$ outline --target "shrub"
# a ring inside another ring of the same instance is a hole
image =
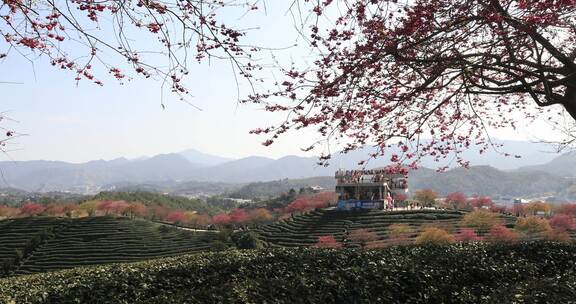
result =
[[[483,234],[490,230],[494,226],[502,223],[497,214],[496,214],[484,209],[479,209],[465,215],[462,220],[462,224],[467,227],[475,229],[479,234]]]
[[[379,239],[378,235],[374,232],[367,229],[357,229],[352,231],[351,231],[347,238],[351,240],[351,241],[359,244],[363,247],[365,247],[367,243],[369,243],[375,241]]]
[[[409,225],[401,223],[396,223],[398,224],[393,224],[388,227],[388,235],[391,243],[394,244],[400,244],[407,243],[410,237],[414,232],[414,231]]]
[[[437,244],[439,245],[444,244],[448,244],[454,242],[454,237],[449,233],[445,230],[439,228],[433,227],[429,227],[424,230],[416,239],[416,244]]]
[[[171,226],[165,225],[160,225],[158,228],[159,231],[164,234],[171,232],[173,232],[177,231],[177,228]]]
[[[557,214],[549,220],[549,223],[551,227],[555,230],[567,232],[566,231],[576,230],[576,223],[573,218],[568,215],[564,214]]]
[[[514,231],[508,228],[503,225],[495,225],[497,226],[493,226],[485,237],[485,239],[491,242],[499,242],[497,243],[504,242],[516,242],[518,239],[518,234]]]
[[[474,229],[468,228],[462,228],[456,236],[455,234],[455,240],[460,242],[481,241],[483,238],[477,235],[477,234]]]
[[[547,220],[535,217],[528,217],[526,218],[519,218],[515,225],[515,229],[529,236],[537,236],[546,234],[552,231],[551,227]]]
[[[318,237],[318,239],[317,243],[313,245],[313,247],[320,248],[342,248],[343,246],[342,244],[337,241],[334,237],[335,236],[328,235],[330,236],[322,236]]]
[[[460,244],[442,247],[412,246],[371,251],[347,250],[274,249],[197,254],[151,260],[143,262],[86,267],[0,280],[0,303],[29,303],[33,304],[64,303],[249,303],[496,303],[573,303],[574,298],[576,251],[576,245],[545,242],[531,242],[496,246],[485,244]]]
[[[211,244],[210,249],[210,250],[215,252],[227,250],[229,246],[227,244],[220,240],[216,240]]]
[[[245,233],[237,234],[239,235],[233,237],[234,242],[237,248],[242,249],[259,249],[264,247],[264,243],[260,240],[258,239],[256,234],[252,232],[247,232],[249,233]]]
[[[547,233],[546,236],[547,239],[555,241],[561,241],[566,242],[571,240],[570,234],[567,231],[563,230],[559,230],[553,229],[553,230]]]

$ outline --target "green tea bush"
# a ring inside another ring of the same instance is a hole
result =
[[[540,242],[509,244],[459,243],[443,246],[398,246],[374,250],[301,248],[296,249],[230,250],[220,253],[203,253],[129,264],[108,265],[67,270],[56,272],[0,279],[0,303],[277,303],[574,303],[576,296],[576,244],[570,243]]]

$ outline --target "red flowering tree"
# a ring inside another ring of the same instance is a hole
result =
[[[109,208],[110,212],[111,212],[117,215],[126,215],[128,211],[130,204],[125,201],[121,200],[119,201],[114,201],[110,203]]]
[[[171,222],[177,224],[186,224],[190,221],[185,211],[180,210],[177,210],[169,212],[165,219],[167,222]]]
[[[318,239],[317,243],[313,245],[313,247],[320,248],[342,248],[343,246],[341,243],[336,240],[333,236],[329,235],[330,236],[322,236],[318,237]]]
[[[483,240],[483,238],[477,235],[476,231],[474,229],[468,228],[462,228],[455,236],[455,240],[461,242],[479,241]]]
[[[220,213],[213,216],[212,219],[213,224],[218,225],[228,225],[230,224],[232,220],[230,216],[230,215],[224,213]]]
[[[244,209],[238,208],[233,210],[230,213],[230,221],[233,223],[241,225],[241,224],[245,224],[249,219],[247,212]]]
[[[170,212],[168,208],[164,206],[156,205],[154,206],[149,207],[148,214],[152,220],[162,220],[166,218]]]
[[[371,231],[367,229],[357,229],[351,231],[347,238],[353,242],[360,244],[363,248],[368,244],[375,241],[379,240],[379,236],[373,231]]]
[[[102,212],[106,215],[108,215],[111,211],[113,208],[113,201],[99,201],[96,208],[97,210]]]
[[[230,60],[241,75],[249,77],[254,65],[249,56],[258,49],[240,41],[246,32],[235,29],[223,22],[223,11],[242,13],[258,9],[257,5],[243,1],[192,0],[184,1],[158,1],[154,0],[120,1],[106,0],[42,1],[2,0],[0,4],[0,30],[5,46],[0,45],[0,58],[15,55],[21,55],[33,60],[39,57],[46,57],[55,68],[67,70],[76,81],[86,80],[103,86],[102,77],[108,74],[124,83],[132,75],[163,80],[175,94],[185,95],[189,92],[181,80],[189,74],[188,66],[190,61],[201,61],[206,58]],[[136,43],[145,39],[145,44]]]
[[[574,203],[570,204],[566,204],[562,205],[557,209],[556,213],[560,214],[564,214],[569,216],[573,218],[576,218],[576,204]]]
[[[415,166],[421,157],[428,156],[438,160],[454,157],[461,166],[468,166],[460,154],[472,145],[479,145],[481,152],[495,145],[488,139],[488,131],[500,128],[514,128],[519,121],[526,122],[540,116],[549,117],[552,122],[560,122],[557,109],[561,109],[576,119],[576,52],[574,46],[576,42],[576,3],[572,0],[465,0],[461,1],[433,0],[400,1],[392,0],[345,0],[346,6],[338,5],[341,1],[303,1],[317,18],[312,18],[303,35],[318,52],[312,66],[286,68],[275,89],[250,96],[248,101],[265,104],[268,111],[286,113],[288,118],[271,127],[253,130],[257,134],[267,134],[266,146],[290,130],[308,128],[316,130],[324,141],[312,142],[306,151],[329,141],[341,143],[345,152],[373,143],[379,149],[369,156],[378,157],[395,147],[390,157],[391,162],[402,162]],[[328,160],[331,156],[325,153],[320,160]],[[335,22],[317,22],[326,18]]]
[[[576,230],[576,221],[571,217],[565,214],[556,214],[556,215],[552,217],[549,221],[550,226],[555,230],[560,231],[567,231]]]
[[[458,210],[459,209],[464,209],[468,206],[466,197],[463,193],[459,192],[456,192],[448,194],[444,200],[444,205],[449,208]]]
[[[514,231],[508,228],[503,225],[495,225],[497,226],[493,226],[485,237],[486,240],[493,242],[513,242],[517,241],[519,237],[517,233]]]
[[[490,197],[482,196],[477,196],[469,199],[468,204],[475,208],[483,208],[485,207],[490,208],[494,206],[494,203]]]
[[[29,216],[37,215],[45,211],[46,207],[42,205],[35,203],[31,202],[27,202],[20,207],[20,212],[22,215]]]
[[[287,206],[285,207],[285,211],[290,213],[295,212],[303,212],[315,209],[316,208],[324,208],[335,202],[336,196],[334,192],[323,192],[310,195],[302,195],[297,198]]]

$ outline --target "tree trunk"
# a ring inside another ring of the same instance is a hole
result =
[[[568,86],[568,87],[565,94],[565,101],[563,104],[566,110],[571,116],[575,121],[576,119],[576,84],[570,85],[572,86]]]

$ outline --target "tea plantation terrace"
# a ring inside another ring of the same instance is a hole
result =
[[[466,213],[459,211],[437,210],[430,209],[416,210],[387,211],[375,210],[344,211],[332,209],[322,209],[295,216],[285,221],[281,221],[254,229],[261,239],[267,242],[273,247],[291,247],[310,246],[317,242],[319,236],[333,235],[337,241],[343,242],[351,231],[364,228],[377,233],[380,239],[379,243],[386,243],[388,239],[389,226],[393,224],[406,224],[412,229],[408,238],[414,238],[425,228],[431,226],[442,228],[453,234],[457,233],[462,227],[461,220]],[[503,224],[509,227],[513,227],[517,217],[500,215]],[[347,246],[353,247],[358,245],[348,242]]]
[[[66,218],[38,217],[14,219],[0,221],[0,259],[3,263],[4,272],[12,274],[26,274],[70,268],[87,265],[137,261],[159,257],[170,256],[207,250],[217,235],[209,232],[191,232],[169,227],[143,220],[137,220],[121,217],[92,217],[72,219]]]

